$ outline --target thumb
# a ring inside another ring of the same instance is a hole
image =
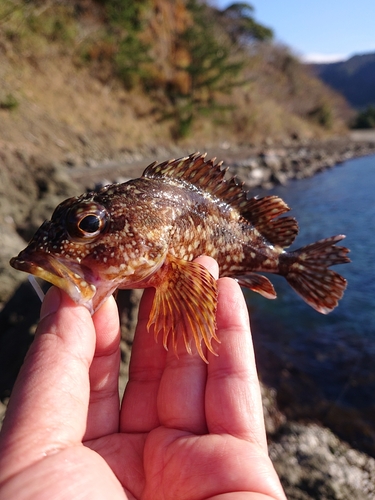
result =
[[[46,295],[41,311],[41,319],[32,345],[26,357],[11,396],[0,439],[0,447],[2,451],[0,459],[0,482],[7,464],[12,464],[19,470],[29,465],[42,455],[64,448],[74,443],[81,442],[86,426],[89,397],[89,369],[95,350],[95,330],[90,314],[86,308],[74,304],[68,296],[53,286]],[[13,475],[17,470],[7,471]]]

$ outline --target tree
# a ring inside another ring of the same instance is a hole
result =
[[[227,36],[219,37],[217,31],[217,25],[212,16],[212,10],[206,5],[196,0],[188,0],[187,7],[191,14],[193,22],[181,36],[179,42],[190,55],[190,63],[182,69],[188,74],[190,84],[187,92],[182,93],[174,89],[170,92],[169,96],[173,106],[173,112],[177,127],[175,132],[179,136],[187,135],[196,116],[205,112],[211,112],[219,108],[216,97],[220,93],[229,93],[234,86],[241,84],[237,77],[243,66],[244,60],[233,56],[230,43]]]
[[[273,30],[260,24],[255,21],[253,16],[254,8],[250,4],[243,2],[238,2],[230,5],[225,9],[221,13],[226,26],[227,31],[230,35],[233,42],[236,43],[242,43],[247,44],[256,41],[265,41],[273,39]]]
[[[138,84],[147,74],[144,68],[145,64],[150,63],[152,59],[149,54],[149,46],[143,42],[140,36],[145,26],[144,16],[150,8],[150,0],[127,1],[119,0],[101,0],[105,6],[107,15],[113,30],[116,34],[118,41],[118,47],[114,58],[115,68],[117,74],[127,88],[131,88]]]

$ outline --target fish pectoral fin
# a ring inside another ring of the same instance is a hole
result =
[[[168,255],[164,264],[156,274],[150,284],[156,288],[156,292],[148,324],[148,330],[153,324],[155,339],[161,332],[163,340],[163,345],[167,350],[170,343],[176,353],[178,339],[182,336],[187,351],[191,354],[191,340],[194,340],[198,352],[202,359],[207,362],[202,349],[202,339],[211,353],[215,354],[212,345],[212,338],[219,342],[215,332],[216,328],[217,286],[216,281],[206,268],[197,263],[178,259],[173,256]]]
[[[276,293],[272,284],[266,277],[253,273],[249,273],[244,276],[240,276],[235,278],[238,283],[242,286],[250,289],[256,292],[269,299],[276,299]]]

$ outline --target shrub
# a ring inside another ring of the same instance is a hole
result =
[[[0,98],[0,109],[4,109],[11,110],[15,109],[19,106],[19,102],[16,97],[13,94],[9,93],[7,95],[2,98]]]
[[[333,115],[331,107],[328,103],[324,103],[317,106],[317,107],[310,111],[308,115],[311,120],[315,122],[319,125],[327,129],[331,129],[333,125]]]
[[[375,107],[370,105],[371,106],[368,106],[366,110],[359,112],[353,124],[352,123],[352,128],[359,129],[366,129],[375,128]]]

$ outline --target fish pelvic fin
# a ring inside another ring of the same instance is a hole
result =
[[[284,276],[295,291],[312,307],[320,313],[327,314],[335,308],[342,297],[347,285],[347,281],[342,276],[328,268],[333,265],[348,263],[350,260],[347,256],[349,249],[334,245],[346,237],[343,235],[339,235],[321,240],[301,248],[293,252],[280,254],[280,274]]]
[[[187,352],[192,354],[191,341],[194,340],[198,352],[201,358],[207,363],[202,347],[202,340],[212,354],[216,354],[212,346],[212,339],[219,340],[216,334],[216,311],[218,294],[216,281],[209,272],[200,264],[179,259],[169,254],[164,264],[150,283],[156,290],[155,296],[147,327],[149,329],[153,324],[155,339],[162,334],[163,345],[167,350],[171,345],[176,354],[178,339],[182,336]]]

